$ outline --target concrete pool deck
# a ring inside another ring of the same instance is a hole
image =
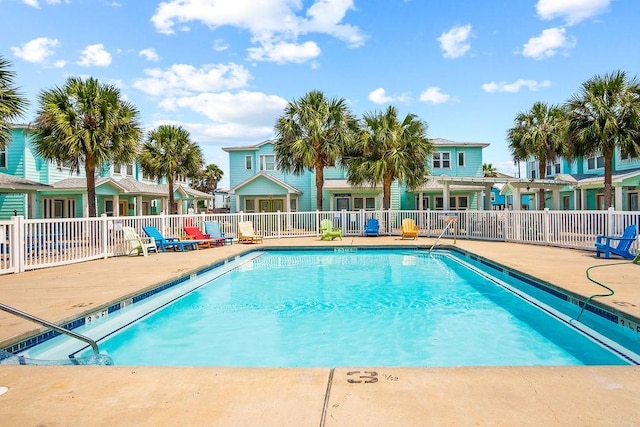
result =
[[[385,368],[370,367],[285,369],[115,366],[105,367],[79,366],[44,367],[36,366],[0,366],[0,394],[0,419],[8,425],[234,425],[350,426],[393,425],[640,425],[640,366],[538,367]],[[57,323],[93,313],[103,307],[161,283],[248,250],[274,246],[432,246],[434,239],[402,240],[393,236],[376,238],[346,237],[341,241],[327,242],[316,238],[270,239],[259,245],[235,245],[189,252],[112,258],[0,277],[0,302]],[[615,289],[615,295],[600,299],[602,305],[640,319],[640,267],[619,259],[597,259],[593,252],[507,243],[458,240],[456,247],[551,283],[583,298],[603,291],[585,278],[585,269],[594,265],[618,265],[591,270],[591,277]],[[21,319],[0,311],[0,347],[32,335],[40,328]],[[453,240],[442,240],[441,245],[453,245]]]

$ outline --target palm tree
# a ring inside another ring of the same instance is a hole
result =
[[[199,145],[191,141],[189,132],[180,126],[170,125],[161,125],[149,133],[140,153],[139,160],[142,170],[157,178],[165,177],[168,183],[169,209],[173,209],[174,203],[174,183],[178,176],[192,177],[196,176],[203,164],[203,154]]]
[[[428,156],[433,152],[433,145],[426,136],[427,130],[426,122],[419,120],[415,114],[408,114],[400,121],[395,107],[389,106],[385,112],[366,113],[363,117],[362,126],[360,137],[349,146],[344,155],[343,161],[347,168],[348,179],[350,183],[355,184],[369,183],[373,186],[381,182],[383,189],[383,209],[390,209],[391,187],[394,179],[406,184],[411,188],[415,188],[424,182],[428,174],[427,163]]]
[[[612,172],[614,151],[618,146],[622,155],[635,157],[640,156],[640,84],[636,78],[629,79],[624,71],[616,71],[603,76],[595,76],[584,83],[579,93],[572,96],[565,105],[568,111],[568,136],[572,154],[578,156],[588,156],[600,154],[604,157],[604,196],[605,208],[612,207]]]
[[[39,94],[39,109],[37,115],[33,144],[36,154],[47,160],[63,162],[74,170],[84,167],[87,183],[88,205],[89,217],[96,217],[95,177],[97,169],[106,162],[117,164],[129,163],[135,160],[137,149],[142,133],[138,120],[139,112],[132,104],[121,99],[119,89],[112,85],[100,84],[96,78],[82,79],[78,77],[70,77],[63,86],[43,91]]]
[[[486,177],[497,177],[497,171],[494,166],[490,163],[484,163],[482,166],[483,172],[483,176]]]
[[[199,171],[192,184],[192,187],[198,190],[203,192],[212,194],[217,188],[218,183],[222,179],[224,172],[215,164],[209,164],[203,169]]]
[[[327,99],[321,91],[310,91],[304,97],[290,102],[285,109],[284,114],[278,118],[274,129],[276,136],[274,147],[279,169],[285,172],[292,172],[297,175],[301,175],[306,168],[315,170],[316,196],[317,209],[322,210],[323,206],[322,192],[324,180],[324,167],[334,166],[339,159],[344,145],[355,135],[357,128],[357,121],[350,111],[344,99]]]
[[[556,158],[565,152],[564,135],[564,110],[560,107],[553,105],[549,106],[542,102],[536,102],[528,112],[522,112],[517,115],[514,121],[515,125],[508,132],[509,147],[515,161],[525,161],[532,157],[539,161],[539,176],[542,180],[546,175],[546,166],[548,162],[555,162]],[[539,192],[539,209],[543,210],[545,206],[545,190],[541,188]]]
[[[5,149],[9,142],[9,122],[23,115],[28,104],[28,101],[20,95],[14,85],[15,72],[9,69],[11,63],[0,56],[0,149]]]

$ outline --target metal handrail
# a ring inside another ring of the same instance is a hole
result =
[[[82,341],[90,345],[95,355],[99,354],[98,344],[92,339],[85,336],[58,326],[52,323],[34,316],[27,313],[1,303],[0,304],[0,309],[4,311],[39,324],[48,327],[61,333],[72,337]]]

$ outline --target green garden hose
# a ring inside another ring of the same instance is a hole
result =
[[[621,262],[610,264],[601,264],[592,266],[587,268],[586,272],[587,279],[596,284],[610,291],[610,293],[606,294],[595,294],[588,297],[584,303],[580,312],[574,320],[578,321],[587,306],[593,298],[610,296],[614,295],[614,290],[603,284],[591,278],[589,273],[592,269],[600,267],[615,266],[615,265],[626,264],[630,263],[630,261],[624,261],[626,262]]]

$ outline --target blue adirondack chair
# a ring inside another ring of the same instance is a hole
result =
[[[162,235],[158,229],[154,226],[146,226],[142,228],[146,235],[154,239],[157,247],[163,252],[166,252],[166,248],[172,249],[175,253],[176,249],[180,249],[180,251],[184,252],[186,247],[193,249],[197,249],[197,244],[201,242],[197,240],[182,240],[172,237],[167,238]]]
[[[220,239],[224,239],[224,244],[233,244],[233,237],[227,236],[221,231],[219,221],[204,221],[205,233],[209,235],[211,238]]]
[[[364,234],[364,236],[379,236],[379,223],[378,219],[372,218],[370,218],[365,225]]]
[[[598,258],[602,252],[605,258],[610,258],[610,254],[617,255],[627,259],[633,259],[637,255],[631,252],[631,245],[635,242],[637,234],[637,225],[633,224],[625,228],[624,233],[620,236],[610,236],[600,235],[596,237],[596,254]]]

